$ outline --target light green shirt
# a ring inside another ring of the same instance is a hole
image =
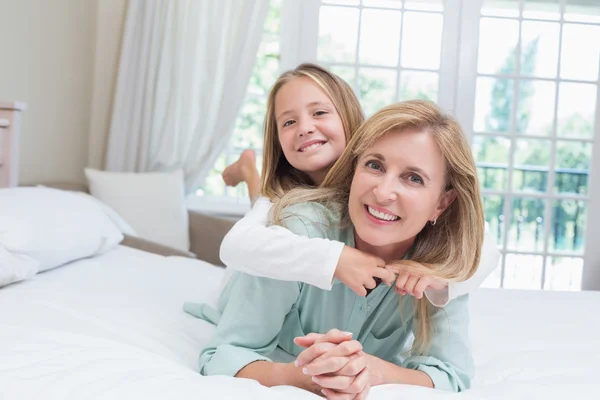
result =
[[[282,281],[258,277],[236,272],[225,289],[219,301],[220,317],[214,336],[200,355],[200,373],[204,375],[234,375],[248,364],[258,360],[271,361],[270,357],[277,348],[296,357],[303,349],[293,343],[293,338],[313,332],[324,333],[334,328],[353,333],[353,338],[361,343],[365,352],[405,368],[421,370],[430,376],[436,388],[459,392],[468,388],[474,371],[468,337],[468,294],[452,301],[443,309],[437,309],[432,316],[433,335],[431,348],[427,356],[406,354],[406,343],[412,339],[416,324],[414,318],[414,301],[412,296],[399,297],[391,287],[381,284],[366,297],[360,297],[342,283],[336,281],[329,292],[304,283]],[[289,207],[285,226],[295,234],[341,241],[354,247],[354,232],[352,228],[339,229],[335,215],[324,207],[315,203],[303,203]],[[318,259],[314,265],[318,269]]]

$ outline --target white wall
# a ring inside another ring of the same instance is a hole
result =
[[[4,100],[17,100],[27,102],[28,108],[23,119],[20,159],[20,183],[24,184],[63,181],[83,182],[83,167],[87,164],[90,114],[97,0],[74,1],[70,0],[0,0],[0,98]]]

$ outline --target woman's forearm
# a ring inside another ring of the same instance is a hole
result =
[[[408,384],[433,388],[434,384],[429,375],[421,371],[404,368],[371,355],[369,355],[369,365],[371,377],[371,385],[373,386],[385,384]]]
[[[236,377],[254,379],[264,386],[270,387],[280,385],[286,385],[298,387],[312,392],[317,394],[321,393],[322,388],[312,381],[311,375],[306,375],[301,371],[302,367],[297,367],[292,363],[280,363],[264,361],[257,361],[247,365],[236,374]]]

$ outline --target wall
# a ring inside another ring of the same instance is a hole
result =
[[[88,160],[88,140],[89,132],[97,1],[51,0],[47,1],[31,0],[0,0],[0,92],[1,100],[17,100],[27,102],[28,108],[23,119],[20,158],[20,183],[24,184],[63,181],[83,182],[83,168]]]

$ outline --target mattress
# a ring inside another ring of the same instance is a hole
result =
[[[0,289],[0,399],[222,399],[258,398],[316,399],[320,398],[297,388],[285,386],[266,388],[251,380],[226,377],[202,377],[197,372],[197,356],[214,331],[214,326],[182,312],[183,301],[215,302],[224,270],[198,260],[176,257],[164,257],[120,246],[101,256],[76,262],[38,275],[33,279]],[[471,295],[471,337],[476,367],[476,376],[471,390],[458,394],[405,385],[385,385],[372,388],[368,399],[517,399],[600,398],[600,384],[596,378],[600,357],[600,292],[546,292],[481,289]]]

